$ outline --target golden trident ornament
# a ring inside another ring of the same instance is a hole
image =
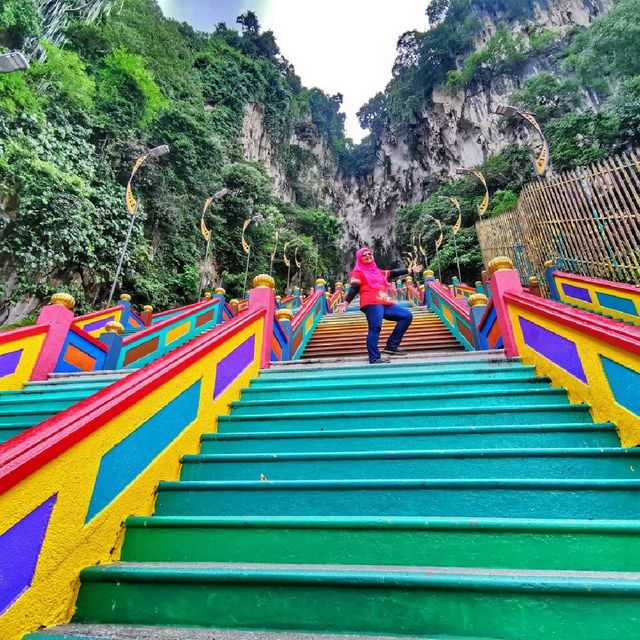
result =
[[[283,258],[284,262],[288,269],[287,284],[287,293],[289,293],[290,285],[290,278],[291,262],[287,255],[287,250],[288,246],[293,242],[291,241],[286,241],[283,250]]]
[[[485,188],[485,194],[483,199],[478,208],[479,215],[482,217],[486,212],[488,208],[490,201],[490,196],[486,179],[483,173],[479,171],[472,171],[473,175],[475,175]]]
[[[454,246],[458,276],[459,281],[462,281],[461,276],[461,272],[457,245],[457,241],[456,237],[460,230],[462,221],[461,214],[461,204],[459,198],[452,196],[440,196],[441,199],[445,200],[449,200],[456,208],[458,212],[458,217],[453,227],[453,236]]]

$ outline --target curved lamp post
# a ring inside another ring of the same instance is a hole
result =
[[[273,266],[274,260],[276,256],[277,252],[279,236],[279,230],[275,230],[275,243],[274,248],[271,254],[270,261],[270,266],[269,275],[272,276]]]
[[[261,218],[257,215],[254,216],[246,220],[243,225],[242,230],[241,242],[243,250],[247,256],[243,289],[243,299],[246,292],[248,278],[248,274],[251,251],[251,246],[246,241],[245,237],[245,233],[251,222],[255,222]]]
[[[0,54],[0,73],[11,73],[17,71],[22,71],[29,68],[29,63],[26,57],[19,51]]]
[[[135,175],[143,163],[149,158],[156,158],[169,153],[170,150],[168,145],[162,145],[151,149],[137,159],[135,163],[128,181],[126,189],[126,201],[127,207],[131,216],[127,233],[120,257],[114,280],[110,292],[107,304],[109,306],[113,298],[130,238],[133,228],[136,214],[138,210],[139,203],[133,195],[132,188],[132,181]]]
[[[202,212],[200,224],[201,232],[206,242],[205,260],[204,261],[206,267],[210,248],[211,232],[206,226],[205,219],[205,215],[211,204],[215,201],[219,201],[228,193],[228,189],[221,189],[205,201]],[[202,296],[202,292],[205,285],[204,276],[200,280],[200,285],[198,297],[199,301]]]
[[[474,175],[482,184],[485,190],[485,194],[483,199],[479,206],[477,207],[480,218],[485,214],[488,208],[490,201],[490,195],[487,182],[484,174],[480,171],[471,170],[463,168],[460,168],[455,172],[459,175]]]
[[[550,154],[550,149],[541,127],[532,113],[518,110],[517,108],[507,105],[500,105],[495,108],[495,113],[510,118],[518,116],[526,120],[529,124],[539,135],[542,141],[542,149],[534,163],[536,174],[539,178],[543,178],[548,170]]]
[[[458,217],[453,227],[453,235],[455,255],[459,281],[462,282],[458,251],[457,246],[457,242],[456,237],[460,230],[461,226],[461,212],[460,201],[457,197],[443,196],[438,196],[442,200],[447,200],[451,202],[456,208],[458,212]]]
[[[442,227],[440,221],[430,214],[426,214],[426,218],[433,220],[438,226],[440,233],[439,237],[435,242],[435,246],[436,258],[438,262],[439,279],[442,283],[441,266],[439,256],[439,249],[443,242],[444,237]]]

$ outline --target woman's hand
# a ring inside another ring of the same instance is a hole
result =
[[[334,313],[341,314],[345,312],[348,306],[348,302],[344,302],[337,304],[334,308]]]
[[[412,267],[411,272],[412,272],[416,275],[418,275],[422,272],[423,268],[423,265],[416,265]]]

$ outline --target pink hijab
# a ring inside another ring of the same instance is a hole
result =
[[[388,284],[387,279],[376,264],[375,260],[369,264],[365,264],[362,259],[362,254],[366,251],[371,251],[366,246],[358,250],[356,254],[356,262],[350,277],[353,277],[354,272],[359,272],[364,277],[367,285],[376,291],[386,290]]]

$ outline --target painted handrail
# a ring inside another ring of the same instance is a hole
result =
[[[326,313],[327,308],[324,290],[316,290],[313,294],[305,299],[300,309],[296,314],[291,323],[291,346],[290,351],[292,360],[297,360],[301,358],[302,354],[316,327],[320,320]]]
[[[457,298],[464,298],[464,299],[468,298],[475,293],[477,293],[475,289],[463,283],[458,283],[453,285],[454,296]]]
[[[424,302],[424,297],[422,292],[412,283],[406,282],[407,299],[412,302],[417,306],[422,306]]]
[[[454,297],[450,291],[440,283],[434,280],[427,279],[425,283],[426,289],[428,306],[435,312],[443,323],[461,343],[466,350],[475,350],[471,321],[470,310],[467,304]]]
[[[327,302],[328,312],[333,313],[335,306],[343,301],[344,295],[344,291],[340,289],[334,292],[329,298]]]
[[[188,311],[196,308],[204,302],[207,302],[207,300],[197,302],[161,312],[154,313],[151,320],[151,324],[157,324],[180,315]]]
[[[630,326],[577,309],[570,309],[565,305],[516,291],[504,291],[503,296],[518,353],[525,363],[533,364],[539,374],[550,377],[553,383],[566,388],[572,402],[584,402],[590,404],[593,417],[597,422],[610,421],[615,422],[623,446],[638,446],[640,442],[640,329]]]
[[[485,311],[478,325],[477,333],[479,338],[479,342],[476,346],[479,350],[499,349],[503,348],[503,340],[494,305],[493,300],[490,299],[485,309]]]
[[[97,311],[77,317],[73,320],[71,325],[87,333],[97,339],[105,330],[106,323],[114,321],[119,322],[124,326],[125,330],[137,330],[144,326],[144,322],[132,309],[129,301],[121,301],[117,306],[107,309]]]
[[[117,368],[141,367],[145,365],[174,348],[192,339],[198,334],[218,324],[222,318],[222,305],[218,299],[210,299],[194,305],[190,305],[179,315],[170,317],[124,338],[121,351],[117,363]]]
[[[94,564],[118,560],[123,521],[130,513],[150,514],[158,481],[178,479],[180,455],[196,451],[202,433],[213,430],[216,418],[229,412],[229,405],[258,372],[265,311],[258,309],[246,312],[146,367],[144,371],[137,371],[65,411],[0,445],[0,569],[4,570],[0,596],[0,637],[4,640],[19,640],[32,629],[66,622],[72,613],[81,569]]]
[[[13,329],[0,332],[0,390],[18,390],[31,378],[46,338],[50,328],[50,324],[39,324]]]
[[[630,285],[592,277],[582,276],[557,270],[553,267],[548,267],[546,277],[552,299],[557,301],[600,314],[605,315],[640,326],[640,286]]]

